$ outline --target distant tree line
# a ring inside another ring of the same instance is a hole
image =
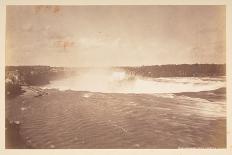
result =
[[[21,86],[26,85],[41,85],[50,84],[48,83],[52,80],[63,78],[70,75],[71,74],[73,74],[73,71],[71,71],[63,67],[59,67],[39,66],[6,66],[5,71],[6,75],[5,80],[5,85],[6,95],[9,96],[13,96],[18,94],[22,92],[21,87]]]
[[[157,65],[151,66],[131,67],[124,67],[128,74],[143,76],[150,77],[208,77],[221,76],[225,76],[226,74],[226,65],[224,64],[183,64],[179,65]]]

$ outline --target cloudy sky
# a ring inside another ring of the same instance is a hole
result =
[[[172,64],[193,63],[225,63],[225,6],[7,6],[6,37],[6,65],[39,65],[62,66],[114,66]]]

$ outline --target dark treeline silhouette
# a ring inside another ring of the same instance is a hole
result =
[[[208,77],[221,76],[225,76],[226,74],[226,65],[224,64],[183,64],[179,65],[157,65],[151,66],[131,67],[123,67],[123,69],[127,71],[128,74],[143,76],[150,77]]]

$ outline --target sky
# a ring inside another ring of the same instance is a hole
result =
[[[132,66],[151,65],[174,64],[215,63],[225,63],[226,59],[225,34],[225,6],[168,6],[150,5],[144,6],[140,5],[134,6],[100,6],[47,6],[7,6],[6,19],[6,65],[38,65],[61,66],[73,66],[77,67],[90,66]]]

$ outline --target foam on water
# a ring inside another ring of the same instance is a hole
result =
[[[144,78],[136,76],[132,78],[123,71],[114,71],[110,72],[102,71],[90,71],[77,76],[55,81],[51,81],[51,83],[41,88],[46,89],[53,89],[53,88],[61,90],[89,91],[91,92],[114,93],[142,93],[146,94],[159,93],[171,93],[190,92],[194,92],[214,90],[226,86],[225,81],[223,77],[219,78],[219,77],[215,78],[185,77],[180,77],[158,78]]]

